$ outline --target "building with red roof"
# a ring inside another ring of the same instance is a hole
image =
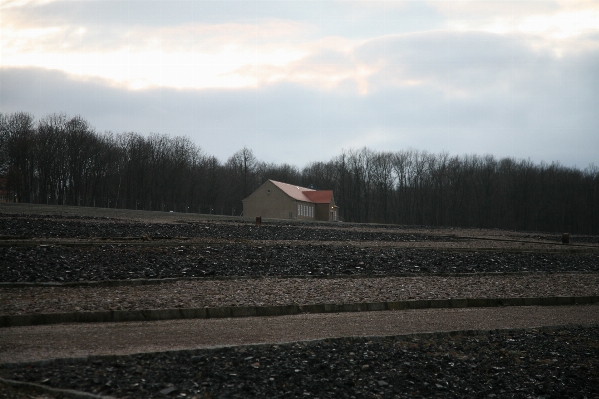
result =
[[[257,217],[283,219],[334,221],[338,221],[338,208],[335,204],[334,198],[332,190],[317,190],[275,181],[273,180],[268,180],[249,196],[243,200],[243,216],[251,218]]]

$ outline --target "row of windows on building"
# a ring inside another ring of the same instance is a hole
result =
[[[298,204],[298,213],[297,211],[298,216],[314,217],[314,207],[312,206],[300,204]]]

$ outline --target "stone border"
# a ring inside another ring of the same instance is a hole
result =
[[[47,393],[57,395],[64,397],[78,399],[116,399],[111,396],[105,396],[87,393],[85,392],[67,389],[54,388],[40,384],[27,382],[23,382],[14,380],[6,379],[0,377],[0,383],[12,386],[17,388],[20,387],[25,387],[34,390],[38,392]]]
[[[73,323],[119,322],[157,321],[164,320],[187,319],[227,318],[240,317],[263,317],[305,314],[353,312],[363,312],[397,310],[485,307],[516,306],[559,306],[593,304],[599,303],[599,296],[562,296],[564,297],[467,298],[410,300],[387,302],[369,302],[342,304],[322,304],[263,306],[240,306],[193,308],[179,308],[103,311],[54,313],[40,314],[6,315],[0,316],[0,328],[9,327]]]
[[[270,276],[260,275],[230,276],[194,277],[177,277],[157,279],[139,279],[84,281],[58,282],[0,282],[0,288],[59,287],[67,288],[70,287],[112,287],[156,285],[166,283],[172,283],[180,281],[231,281],[235,280],[272,279],[366,279],[370,278],[409,277],[487,277],[514,276],[547,275],[553,275],[557,274],[564,275],[586,275],[599,274],[599,271],[574,271],[556,272],[534,271],[516,271],[514,272],[444,273],[445,272],[431,273],[422,272],[414,273],[368,274],[307,275]]]

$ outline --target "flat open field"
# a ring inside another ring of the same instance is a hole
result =
[[[50,397],[60,397],[61,392],[45,392],[43,386],[120,397],[417,397],[512,396],[518,397],[599,396],[599,304],[599,237],[570,235],[570,245],[561,244],[561,234],[491,230],[264,220],[261,226],[237,217],[92,208],[0,203],[0,377],[43,385],[20,387],[0,383],[9,397],[24,398],[37,388]]]

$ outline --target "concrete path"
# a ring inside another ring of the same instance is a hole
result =
[[[86,323],[0,328],[0,363],[24,362],[67,357],[81,357],[93,355],[126,354],[218,346],[263,343],[275,343],[349,336],[380,336],[442,331],[524,328],[572,324],[599,324],[599,305],[589,305],[545,307],[532,306],[489,308],[437,309],[321,314],[308,314],[274,317],[176,320],[148,322]]]

